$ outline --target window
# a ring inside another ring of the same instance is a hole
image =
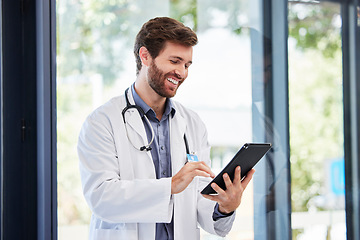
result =
[[[57,4],[58,26],[57,85],[58,127],[58,207],[59,239],[68,239],[77,235],[77,239],[86,239],[90,214],[88,207],[83,198],[80,183],[76,147],[78,134],[82,123],[87,115],[98,106],[114,96],[122,94],[135,79],[135,61],[132,51],[135,35],[143,23],[155,16],[173,16],[196,30],[200,42],[194,49],[193,64],[190,69],[189,77],[181,87],[175,99],[199,113],[208,128],[209,140],[212,146],[213,170],[218,172],[227,163],[242,144],[252,140],[251,125],[251,62],[250,39],[252,7],[249,1],[228,1],[228,5],[221,1],[165,1],[140,1],[136,2],[126,1],[111,1],[107,2],[91,1],[83,2],[58,0]],[[250,186],[238,214],[238,221],[229,239],[239,239],[240,234],[244,238],[253,237],[253,228],[252,191]],[[206,233],[202,233],[205,240],[211,238]]]
[[[322,2],[313,4],[293,3],[289,4],[289,70],[290,124],[291,170],[292,182],[292,216],[293,236],[299,239],[324,239],[328,238],[335,239],[346,239],[345,212],[345,172],[344,168],[343,107],[341,29],[340,4]]]
[[[346,239],[345,210],[345,172],[344,168],[343,107],[341,29],[342,24],[339,4],[322,2],[310,4],[298,3],[289,3],[289,78],[290,132],[292,191],[292,219],[293,237],[299,239]]]

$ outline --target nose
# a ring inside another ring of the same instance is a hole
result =
[[[175,75],[177,78],[182,79],[186,78],[187,74],[187,68],[183,65],[181,65],[177,67],[175,71]]]

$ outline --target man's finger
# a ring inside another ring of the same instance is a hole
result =
[[[245,189],[252,178],[254,173],[255,173],[255,169],[251,169],[247,174],[246,176],[241,183],[243,188],[244,189]]]
[[[241,182],[241,170],[240,166],[237,166],[235,170],[233,184],[237,184]]]
[[[188,165],[192,167],[192,170],[198,170],[208,173],[210,177],[214,178],[215,176],[215,174],[211,171],[210,167],[207,166],[205,162],[202,161],[198,162],[190,162],[185,165]]]
[[[207,177],[211,177],[211,176],[208,172],[202,171],[204,170],[194,169],[196,170],[192,173],[194,173],[194,177],[197,176]]]
[[[216,183],[212,183],[211,186],[218,194],[225,194],[225,190],[224,190],[217,185]]]
[[[199,162],[201,165],[202,166],[206,169],[206,173],[207,171],[213,179],[215,176],[215,175],[212,171],[210,167],[208,165],[207,166],[205,162],[201,161]]]
[[[228,174],[226,172],[225,174],[224,172],[223,177],[225,183],[226,189],[229,189],[233,187],[233,183],[232,183],[230,178]]]
[[[219,199],[218,195],[203,194],[202,195],[203,197],[212,201],[214,201],[218,202],[218,197]]]

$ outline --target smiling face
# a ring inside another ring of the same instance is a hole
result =
[[[169,98],[175,96],[177,89],[188,76],[188,69],[192,62],[192,54],[193,50],[191,46],[186,46],[170,42],[166,42],[164,49],[160,53],[155,59],[152,59],[147,73],[147,81],[150,86],[156,93],[162,97]]]

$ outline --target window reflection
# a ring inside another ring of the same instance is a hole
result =
[[[288,179],[289,168],[286,145],[286,134],[280,134],[284,127],[275,124],[276,115],[280,115],[274,105],[276,99],[281,99],[279,101],[284,101],[286,93],[281,94],[281,96],[274,96],[274,92],[273,88],[277,86],[274,82],[272,71],[273,69],[273,57],[274,59],[271,37],[258,30],[252,29],[251,35],[252,51],[252,94],[253,138],[255,142],[267,142],[272,144],[272,148],[259,163],[259,168],[254,179],[254,203],[255,239],[284,239],[288,238],[289,212],[288,193],[290,189],[290,184]]]

